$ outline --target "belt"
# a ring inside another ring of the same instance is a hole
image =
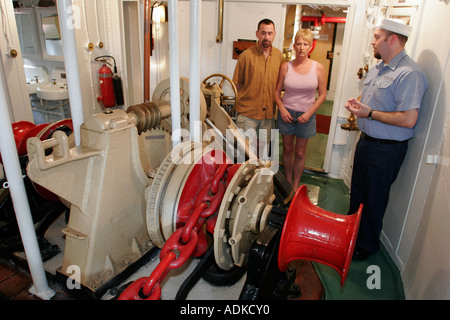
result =
[[[395,140],[382,139],[374,138],[362,132],[360,136],[362,140],[363,139],[373,142],[375,142],[383,144],[403,144],[408,142],[409,140],[409,139],[401,141]]]

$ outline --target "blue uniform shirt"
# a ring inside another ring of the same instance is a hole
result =
[[[410,58],[403,49],[387,66],[383,61],[370,70],[364,82],[362,91],[361,102],[371,107],[372,110],[387,111],[387,112],[398,111],[405,111],[415,109],[419,109],[421,104],[423,95],[428,85],[425,75],[415,61]],[[402,141],[412,138],[413,134],[413,128],[407,128],[385,124],[375,120],[371,120],[367,118],[357,118],[358,127],[361,131],[370,136],[376,138]]]

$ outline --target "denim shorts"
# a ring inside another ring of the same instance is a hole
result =
[[[307,139],[312,137],[316,135],[316,116],[315,112],[307,122],[303,124],[298,122],[297,118],[301,116],[304,112],[295,111],[287,109],[290,113],[293,119],[293,123],[287,123],[283,121],[281,116],[280,111],[278,111],[277,122],[277,127],[279,130],[279,134],[294,135],[299,138]]]

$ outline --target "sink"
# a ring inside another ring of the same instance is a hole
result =
[[[38,98],[48,100],[64,100],[69,98],[67,86],[65,83],[55,83],[51,82],[53,83],[40,84],[42,85],[37,86],[37,94]]]
[[[28,89],[29,95],[34,94],[37,92],[37,87],[40,85],[42,85],[42,83],[38,83],[34,82],[35,83],[27,83],[27,87]]]

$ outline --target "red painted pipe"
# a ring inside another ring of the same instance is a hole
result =
[[[322,24],[327,23],[325,22],[332,23],[346,23],[346,18],[344,17],[326,17],[322,16],[323,18],[323,20],[321,19]]]
[[[322,14],[321,17],[315,16],[302,16],[301,21],[308,22],[313,22],[315,27],[320,26],[318,25],[323,25],[328,22],[329,23],[345,23],[347,18],[343,17],[326,17],[325,14]],[[309,53],[310,56],[316,45],[317,39],[315,39],[314,38],[312,47]]]
[[[301,19],[301,21],[310,22],[314,22],[314,26],[324,25],[326,23],[344,23],[346,22],[346,18],[344,17],[326,17],[323,13],[320,17],[316,16],[303,16]]]

